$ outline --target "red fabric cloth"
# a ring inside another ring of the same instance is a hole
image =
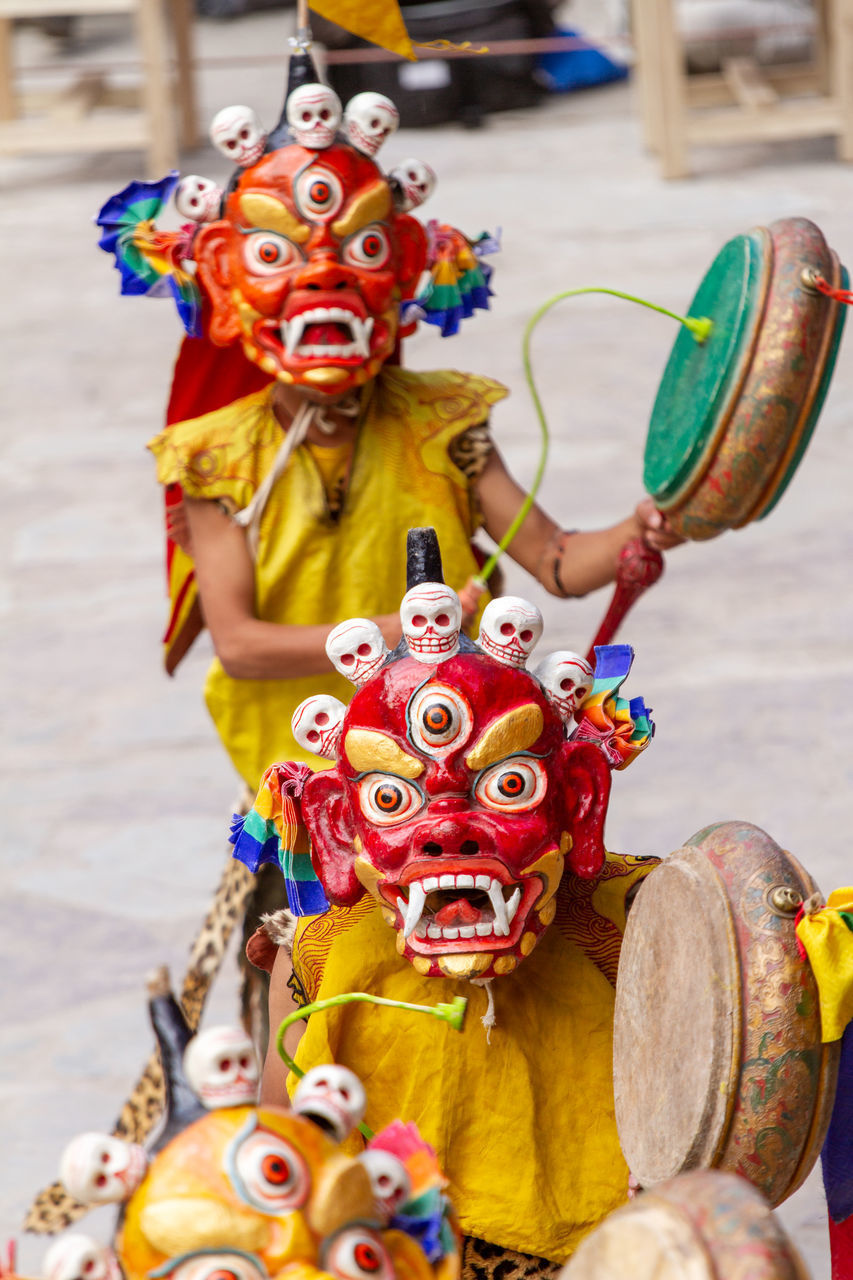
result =
[[[166,417],[166,425],[194,418],[216,410],[264,387],[272,381],[271,377],[246,358],[239,343],[224,348],[214,345],[207,335],[209,314],[206,306],[202,314],[203,337],[196,338],[184,337],[176,359]]]
[[[836,1223],[829,1217],[829,1231],[832,1265],[831,1280],[853,1280],[853,1216],[849,1216],[844,1222]]]
[[[203,336],[196,338],[184,337],[176,357],[166,414],[166,426],[207,414],[263,388],[273,379],[246,358],[239,344],[223,348],[215,345],[207,335],[210,308],[205,301],[201,318]],[[200,615],[192,615],[184,629],[186,633],[177,644],[174,628],[178,610],[172,610],[165,637],[167,670],[172,673],[202,627]],[[170,509],[180,506],[183,497],[180,485],[172,484],[164,487],[166,531],[166,567],[167,589],[170,580],[174,543],[168,532]],[[194,573],[190,573],[184,585],[184,592],[194,589]]]

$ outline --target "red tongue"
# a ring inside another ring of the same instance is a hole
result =
[[[310,323],[304,329],[300,344],[319,345],[342,345],[350,343],[352,339],[349,327],[341,324],[325,322],[326,323]]]
[[[476,907],[466,898],[461,898],[442,907],[435,915],[435,923],[442,927],[455,927],[479,923],[481,916],[480,910]]]

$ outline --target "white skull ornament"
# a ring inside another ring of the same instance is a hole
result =
[[[402,628],[411,656],[424,663],[440,662],[458,653],[462,616],[461,604],[456,592],[442,583],[423,583],[409,589],[401,602],[400,613]]]
[[[428,165],[416,159],[407,159],[390,171],[389,178],[396,182],[400,195],[397,201],[402,211],[407,212],[422,205],[430,196],[435,188],[437,180],[435,173]]]
[[[327,637],[325,650],[334,668],[359,688],[378,671],[388,655],[389,651],[378,625],[369,619],[356,618],[345,621],[334,627]]]
[[[543,630],[543,616],[536,606],[519,597],[505,596],[492,600],[484,609],[477,643],[486,653],[505,665],[523,669]]]
[[[175,191],[175,205],[179,214],[186,219],[200,223],[212,222],[218,218],[223,192],[212,180],[196,175],[189,175],[180,181]]]
[[[355,1128],[363,1118],[367,1102],[365,1090],[359,1078],[348,1068],[333,1064],[317,1066],[306,1073],[295,1090],[292,1101],[293,1112],[308,1118],[328,1132],[335,1141],[342,1142]]]
[[[146,1151],[140,1145],[127,1143],[118,1137],[96,1132],[87,1132],[77,1136],[66,1146],[60,1161],[60,1180],[70,1195],[81,1203],[89,1205],[123,1202],[129,1199],[145,1177],[148,1161]]]
[[[294,712],[291,723],[294,739],[305,749],[327,759],[336,759],[339,751],[340,738],[346,707],[340,700],[330,695],[313,695],[302,702]]]
[[[364,154],[374,157],[385,141],[397,130],[399,123],[399,113],[392,101],[383,95],[372,91],[367,91],[358,94],[348,102],[344,116],[345,130],[351,144]]]
[[[113,1250],[100,1244],[90,1236],[80,1233],[73,1233],[62,1237],[49,1248],[43,1260],[43,1270],[44,1280],[121,1280],[121,1270]]]
[[[299,145],[313,149],[325,149],[333,143],[341,118],[341,103],[335,92],[326,85],[317,83],[303,85],[291,93],[287,101],[286,114],[287,121]]]
[[[207,1029],[193,1037],[185,1051],[183,1061],[184,1072],[192,1089],[207,1108],[212,1109],[252,1104],[257,1101],[259,1074],[258,1062],[252,1042],[242,1029],[228,1026],[219,1026]]]
[[[228,159],[242,167],[247,167],[257,162],[263,153],[266,143],[267,137],[256,114],[250,107],[243,105],[235,105],[221,109],[214,118],[210,128],[210,135],[213,145]]]
[[[357,1157],[367,1170],[369,1177],[376,1207],[383,1219],[387,1222],[411,1196],[412,1184],[403,1162],[390,1152],[380,1148],[369,1148]]]
[[[549,655],[533,669],[533,673],[543,687],[548,699],[557,710],[567,725],[573,725],[574,715],[591,691],[594,678],[593,668],[583,657],[571,651],[558,651]]]

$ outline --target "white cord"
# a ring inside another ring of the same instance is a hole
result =
[[[491,1044],[491,1031],[496,1025],[496,1016],[494,999],[492,987],[493,978],[486,978],[482,979],[473,979],[471,984],[483,987],[487,996],[487,1010],[481,1019],[481,1023],[486,1030],[487,1034],[487,1044]]]
[[[331,435],[336,429],[336,423],[326,416],[326,407],[303,399],[295,414],[269,471],[247,506],[235,514],[234,521],[247,530],[248,545],[253,561],[257,556],[260,522],[272,489],[286,468],[293,451],[304,441],[312,425],[316,425],[324,434]],[[358,414],[360,407],[359,397],[355,393],[333,407],[342,416],[353,417]]]

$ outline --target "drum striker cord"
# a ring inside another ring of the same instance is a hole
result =
[[[284,1038],[288,1027],[300,1019],[306,1019],[313,1013],[354,1002],[361,1002],[433,1015],[440,1020],[447,1022],[453,1029],[461,1032],[468,1000],[461,996],[455,997],[451,1003],[440,1002],[433,1006],[403,1002],[362,992],[351,992],[337,995],[304,1006],[287,1016],[280,1024],[276,1038],[277,1052],[291,1072],[300,1079],[305,1073],[284,1048]],[[372,1130],[363,1121],[357,1128],[368,1139],[375,1136]]]
[[[678,321],[689,329],[698,345],[703,344],[711,333],[713,321],[706,317],[686,317],[644,299],[615,289],[603,287],[582,287],[562,292],[552,297],[537,310],[526,325],[523,337],[522,350],[525,375],[539,423],[542,439],[541,454],[533,482],[521,507],[493,553],[474,580],[480,588],[484,588],[501,555],[506,551],[533,505],[544,474],[549,449],[550,435],[543,407],[535,384],[530,353],[530,344],[533,332],[538,323],[553,306],[564,299],[592,293],[605,294],[625,300],[658,312]]]
[[[853,291],[834,287],[821,275],[812,272],[808,281],[809,285],[823,295],[835,301],[849,305],[853,305]]]

